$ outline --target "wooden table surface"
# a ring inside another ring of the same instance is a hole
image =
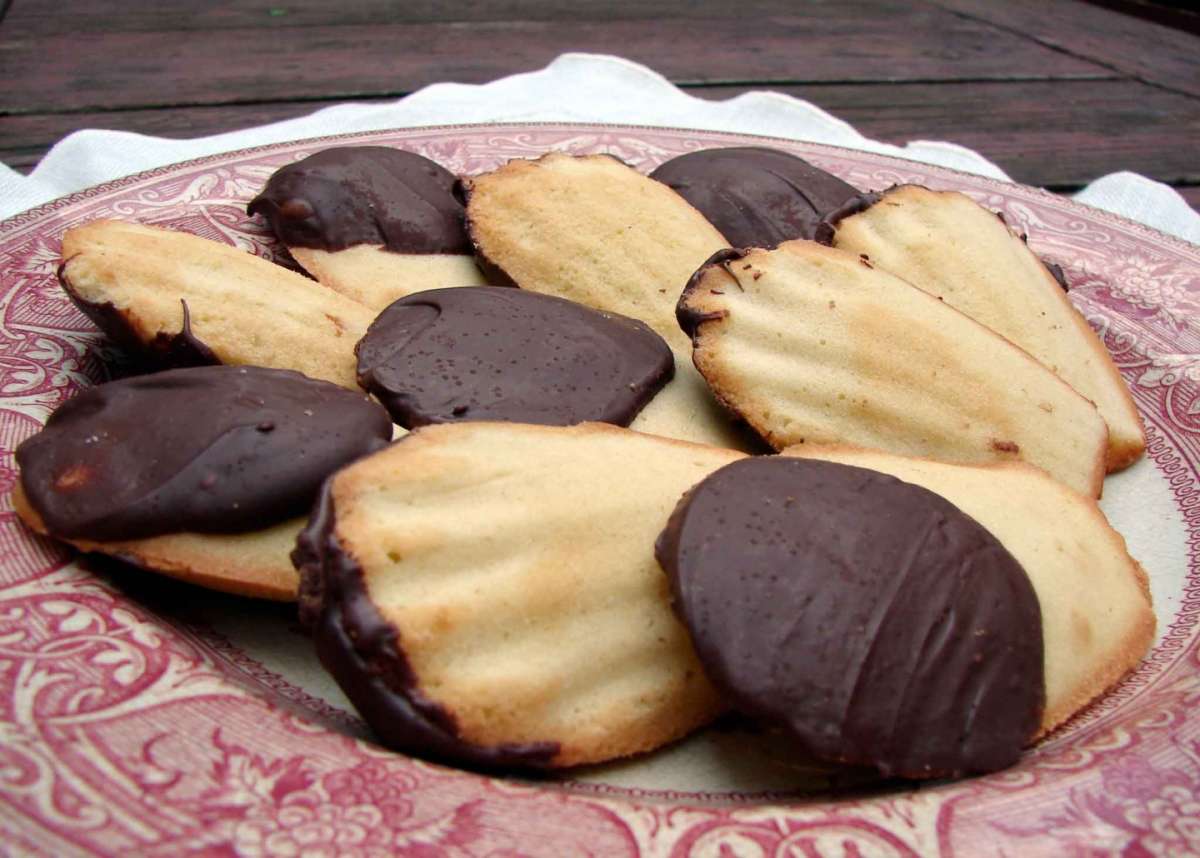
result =
[[[1137,15],[1072,0],[742,0],[724,3],[707,0],[477,0],[469,3],[377,0],[233,0],[208,4],[166,0],[0,0],[0,161],[25,171],[60,137],[80,128],[122,129],[178,138],[205,135],[300,115],[334,102],[394,99],[435,81],[484,82],[513,72],[537,69],[565,50],[613,53],[647,64],[696,96],[721,100],[751,89],[770,89],[810,100],[874,138],[899,143],[915,138],[953,140],[983,153],[1021,182],[1068,192],[1105,173],[1130,169],[1174,186],[1200,209],[1200,17],[1137,0],[1104,4],[1140,11]],[[1156,9],[1166,25],[1147,20],[1145,8]]]

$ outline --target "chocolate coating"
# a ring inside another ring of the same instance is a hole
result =
[[[656,556],[671,580],[676,609],[689,629],[709,678],[743,711],[788,729],[811,754],[827,760],[875,766],[886,775],[929,777],[992,771],[1011,765],[1038,729],[1045,700],[1040,604],[1022,567],[988,531],[940,496],[887,475],[841,464],[785,457],[759,457],[736,462],[711,474],[682,499],[656,544]]]
[[[759,147],[735,147],[691,152],[667,161],[649,175],[670,186],[700,212],[736,247],[773,247],[784,241],[798,238],[811,239],[821,215],[859,192],[853,186],[793,155],[777,150]]]
[[[230,533],[256,530],[303,513],[310,507],[323,479],[337,468],[390,442],[393,427],[384,410],[364,396],[287,370],[220,366],[175,370],[111,382],[84,391],[55,410],[43,431],[22,443],[15,452],[25,493],[53,536],[101,541],[123,540],[184,531]]]
[[[398,300],[382,312],[356,347],[359,383],[380,399],[397,423],[408,428],[435,423],[475,420],[499,420],[565,426],[591,420],[626,425],[674,374],[673,356],[667,344],[643,322],[603,312],[557,297],[502,287],[462,287],[424,291]]]
[[[454,192],[455,176],[434,162],[415,153],[385,147],[363,146],[326,149],[282,168],[272,175],[262,192],[250,202],[247,213],[264,215],[278,238],[287,245],[334,251],[361,244],[380,245],[391,252],[411,254],[470,254],[470,245],[463,226],[464,208]]]
[[[729,264],[745,257],[748,253],[748,249],[727,248],[717,251],[704,262],[691,276],[685,286],[676,305],[676,320],[682,330],[695,342],[700,326],[706,322],[721,319],[727,315],[727,311],[709,312],[699,312],[690,306],[688,300],[691,293],[699,288],[700,283],[708,269],[714,266],[723,266],[728,270]]]
[[[1064,269],[1059,265],[1055,263],[1049,262],[1039,256],[1040,260],[1065,293],[1070,291],[1070,284],[1066,277]]]
[[[881,200],[886,193],[902,186],[896,185],[882,192],[869,192],[858,194],[824,213],[814,231],[813,239],[820,244],[833,247],[837,226],[840,221],[864,211]]]
[[[423,694],[404,651],[398,630],[382,616],[367,592],[363,571],[352,556],[343,551],[335,531],[335,512],[329,480],[323,488],[307,527],[302,531],[291,559],[300,573],[299,605],[301,622],[313,630],[318,657],[362,715],[388,746],[413,754],[490,769],[547,767],[560,750],[556,742],[481,747],[461,740],[453,714]]]
[[[74,289],[66,273],[69,260],[58,267],[59,283],[73,303],[114,343],[151,370],[216,365],[221,362],[210,347],[194,335],[190,326],[190,312],[186,302],[181,298],[183,314],[182,328],[177,334],[158,333],[149,341],[142,340],[124,314],[110,302],[95,302],[85,299]]]

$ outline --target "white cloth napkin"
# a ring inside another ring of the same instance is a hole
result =
[[[773,92],[747,93],[722,102],[691,97],[648,68],[618,57],[572,53],[562,55],[542,70],[509,76],[484,85],[435,84],[390,104],[340,104],[297,119],[191,140],[171,140],[126,132],[87,130],[73,133],[55,145],[27,178],[0,163],[0,218],[104,181],[163,165],[233,149],[316,136],[389,128],[491,122],[573,121],[649,125],[760,134],[825,143],[895,155],[1003,179],[1009,178],[1001,169],[972,150],[946,142],[917,140],[899,147],[867,139],[848,124],[807,102]],[[1200,244],[1200,218],[1172,188],[1133,173],[1115,173],[1092,182],[1074,198]]]

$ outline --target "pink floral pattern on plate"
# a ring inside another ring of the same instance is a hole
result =
[[[303,141],[205,158],[98,186],[0,222],[0,826],[3,848],[35,855],[382,856],[648,855],[825,858],[856,856],[1200,855],[1200,519],[1200,248],[1040,191],[892,158],[806,143],[686,130],[589,126],[536,125],[418,129]],[[54,278],[63,230],[96,217],[116,217],[169,225],[274,257],[270,236],[244,213],[245,203],[277,167],[325,146],[362,142],[415,149],[461,174],[486,170],[511,157],[534,157],[550,149],[612,153],[645,170],[685,150],[761,143],[794,152],[866,189],[909,181],[964,191],[1029,232],[1034,249],[1067,270],[1072,298],[1103,337],[1130,386],[1149,426],[1149,463],[1166,481],[1187,532],[1188,555],[1171,616],[1160,615],[1160,642],[1135,674],[1004,773],[952,783],[804,797],[649,791],[489,778],[408,759],[347,734],[362,731],[356,719],[259,665],[254,656],[157,604],[144,604],[71,560],[69,553],[24,531],[12,513],[13,451],[73,391],[104,377],[104,350],[89,324],[59,292]]]

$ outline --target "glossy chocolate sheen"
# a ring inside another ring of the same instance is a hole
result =
[[[392,252],[410,254],[467,254],[472,251],[463,225],[464,207],[454,193],[455,176],[433,161],[411,152],[376,145],[326,149],[274,172],[261,193],[248,205],[248,213],[265,215],[277,237],[287,245],[335,252],[359,244],[380,245]]]
[[[793,155],[777,150],[759,147],[736,147],[691,152],[667,161],[649,175],[670,186],[708,219],[733,246],[772,248],[784,241],[798,238],[811,239],[822,214],[860,192],[853,186]]]
[[[423,694],[402,647],[399,631],[385,619],[370,598],[361,566],[342,549],[336,534],[336,521],[330,481],[326,483],[306,528],[301,533],[291,559],[300,573],[299,607],[301,622],[313,631],[319,659],[368,723],[389,747],[416,755],[489,769],[545,768],[560,751],[557,742],[481,747],[461,740],[453,714]]]
[[[829,462],[774,456],[740,460],[713,473],[683,498],[657,542],[656,555],[670,579],[677,611],[688,628],[709,678],[742,711],[789,730],[807,751],[822,759],[876,767],[886,775],[932,777],[998,770],[1013,763],[1038,729],[1045,698],[1040,605],[1024,570],[988,531],[937,494],[876,472]]]
[[[474,420],[497,420],[557,425],[599,420],[625,426],[672,376],[674,368],[672,354],[666,343],[644,323],[615,314],[598,311],[561,298],[502,287],[461,287],[420,292],[396,301],[380,314],[356,348],[359,384],[378,397],[398,424],[410,428],[428,424]]]
[[[335,469],[390,442],[393,426],[382,408],[364,396],[287,370],[221,366],[174,370],[112,382],[83,391],[53,413],[44,429],[17,448],[16,456],[25,493],[53,536],[101,541],[124,540],[177,532],[235,533],[260,529],[308,510],[323,479]]]

